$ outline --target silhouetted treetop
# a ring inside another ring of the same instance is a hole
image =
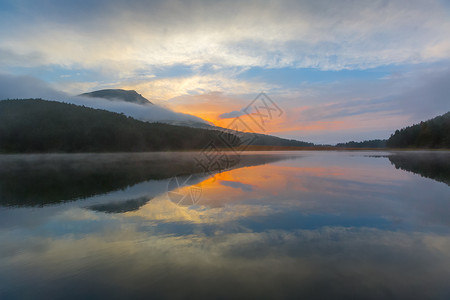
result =
[[[399,130],[396,130],[387,141],[387,146],[394,148],[450,148],[450,111],[445,114],[434,118]]]
[[[385,148],[386,146],[386,140],[376,139],[374,140],[367,140],[360,142],[351,141],[346,143],[340,143],[336,144],[336,147],[349,148]]]

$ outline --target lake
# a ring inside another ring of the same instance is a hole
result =
[[[230,155],[226,168],[216,167],[202,170],[197,164],[200,153],[81,154],[27,155],[0,155],[0,299],[92,299],[105,298],[160,299],[450,299],[450,152],[301,151],[297,152],[248,152]]]

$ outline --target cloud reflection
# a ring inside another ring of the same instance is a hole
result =
[[[200,233],[181,237],[154,235],[139,231],[129,224],[118,229],[91,234],[79,239],[68,236],[62,239],[48,238],[32,238],[26,242],[8,239],[8,248],[2,248],[0,263],[3,273],[0,283],[0,291],[8,297],[30,297],[34,289],[21,289],[12,283],[20,281],[24,286],[37,285],[42,293],[51,298],[64,296],[70,298],[98,294],[108,297],[125,296],[124,291],[131,297],[174,298],[192,295],[198,298],[224,297],[238,299],[252,297],[297,299],[301,297],[321,299],[331,296],[335,299],[347,299],[352,297],[370,299],[388,298],[417,299],[446,297],[450,291],[445,283],[450,265],[450,237],[432,234],[411,234],[399,232],[389,232],[373,229],[323,228],[319,230],[275,231],[261,233],[245,232],[205,236]],[[63,288],[75,285],[81,287],[68,295]],[[2,233],[2,239],[8,238]]]

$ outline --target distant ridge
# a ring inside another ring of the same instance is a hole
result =
[[[143,104],[154,104],[134,90],[112,89],[102,89],[104,90],[99,90],[82,94],[78,96],[81,96],[97,98],[101,98],[114,101],[115,100],[123,101],[132,103]]]

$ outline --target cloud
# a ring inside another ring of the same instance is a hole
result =
[[[240,109],[255,96],[248,97],[231,95],[215,91],[217,92],[206,92],[202,94],[194,95],[184,95],[170,99],[164,103],[168,107],[178,111],[183,111],[191,113],[204,119],[213,122],[219,126],[227,127],[227,125],[217,123],[218,119],[218,116],[224,113],[224,111],[230,111]]]
[[[233,111],[226,113],[224,113],[218,116],[219,119],[236,118],[245,115],[246,113],[241,110],[237,111]]]
[[[39,65],[46,64],[46,60],[41,53],[31,51],[25,54],[17,53],[13,50],[1,49],[0,47],[0,66],[2,67],[15,66],[19,65],[23,67],[31,67]]]
[[[207,122],[198,117],[186,114],[174,112],[166,108],[155,105],[142,105],[131,103],[115,101],[109,101],[104,99],[84,97],[75,96],[71,96],[65,93],[53,89],[44,82],[31,76],[14,76],[6,74],[0,74],[0,99],[41,98],[47,100],[51,100],[77,104],[99,109],[105,109],[113,112],[122,113],[138,119],[155,122],[158,121],[189,121],[205,123]]]
[[[381,112],[391,111],[393,107],[394,103],[390,103],[392,99],[389,96],[386,100],[385,98],[379,99],[369,99],[353,100],[334,103],[329,103],[312,107],[302,110],[299,114],[299,122],[335,119],[366,114]]]
[[[202,205],[192,206],[185,206],[179,205],[167,199],[165,196],[158,197],[149,202],[138,210],[125,213],[126,216],[131,217],[139,216],[147,220],[169,222],[187,222],[195,224],[216,224],[225,223],[254,216],[266,216],[274,213],[274,210],[268,206],[264,205],[250,205],[240,204],[226,205],[219,207],[210,207]]]
[[[247,184],[237,181],[224,180],[220,180],[220,184],[224,185],[229,187],[241,189],[243,191],[248,191],[246,192],[253,191],[253,187],[251,184]]]
[[[66,98],[69,96],[61,92],[57,91],[48,86],[46,83],[41,80],[31,76],[17,76],[6,74],[0,74],[0,99],[34,98],[55,99],[59,99],[61,100]]]
[[[139,90],[144,95],[153,101],[165,101],[183,95],[190,95],[192,96],[204,94],[213,94],[217,95],[222,93],[247,94],[258,93],[263,90],[276,88],[276,85],[260,81],[238,80],[234,78],[237,72],[236,71],[219,71],[214,74],[207,74],[184,76],[180,76],[164,78],[154,78],[149,80],[145,80],[135,83],[132,82],[123,84],[126,88]]]
[[[208,64],[224,67],[241,66],[316,68],[324,70],[334,70],[368,68],[389,64],[429,62],[449,58],[450,19],[448,10],[439,0],[421,1],[400,0],[392,1],[348,1],[332,2],[323,0],[314,2],[289,0],[260,2],[256,1],[232,1],[225,4],[219,1],[135,1],[130,5],[117,0],[93,4],[83,1],[77,5],[53,0],[39,6],[30,1],[21,1],[12,5],[20,13],[12,16],[6,11],[1,14],[4,29],[0,31],[2,38],[2,51],[9,51],[25,57],[33,53],[41,57],[41,62],[33,58],[24,59],[23,64],[52,64],[70,67],[79,66],[107,71],[116,70],[118,78],[139,70],[178,65],[198,66]]]
[[[414,79],[415,86],[400,94],[394,97],[393,101],[399,109],[407,113],[411,114],[411,122],[418,122],[435,116],[450,111],[450,103],[449,99],[450,91],[450,66],[448,66],[443,70],[428,70],[417,74],[415,80]]]
[[[387,138],[397,129],[415,124],[450,111],[450,103],[447,98],[450,93],[450,64],[443,62],[438,65],[424,66],[410,69],[406,72],[397,72],[376,80],[343,80],[332,82],[306,84],[296,89],[288,89],[277,95],[271,96],[286,113],[286,118],[269,129],[272,134],[289,138],[302,139],[318,143],[334,143],[352,140],[361,140],[381,138]]]
[[[387,294],[400,299],[410,299],[443,298],[449,292],[446,286],[450,261],[448,253],[450,242],[449,236],[421,232],[385,231],[368,228],[322,228],[314,230],[295,230],[289,231],[276,229],[263,232],[243,231],[247,228],[231,226],[225,233],[213,227],[213,234],[204,234],[209,228],[201,228],[192,234],[166,234],[158,227],[159,233],[147,224],[134,223],[128,218],[106,219],[101,222],[89,223],[82,220],[71,223],[69,228],[48,223],[49,229],[40,227],[23,231],[27,238],[19,238],[7,231],[0,233],[5,245],[2,249],[0,261],[7,276],[3,276],[0,286],[4,292],[14,297],[27,296],[33,297],[34,288],[24,290],[21,286],[38,287],[47,297],[54,298],[67,294],[67,285],[85,286],[77,295],[90,295],[97,293],[113,298],[131,290],[138,295],[163,295],[169,298],[176,298],[193,292],[201,298],[216,296],[230,298],[256,298],[288,296],[293,298],[320,299],[328,298],[331,293],[336,299],[365,298],[370,294],[374,298],[384,298]],[[109,227],[77,235],[67,231],[75,228],[88,228],[98,224]],[[53,282],[58,284],[39,286],[43,282]],[[21,285],[16,284],[19,277]]]

